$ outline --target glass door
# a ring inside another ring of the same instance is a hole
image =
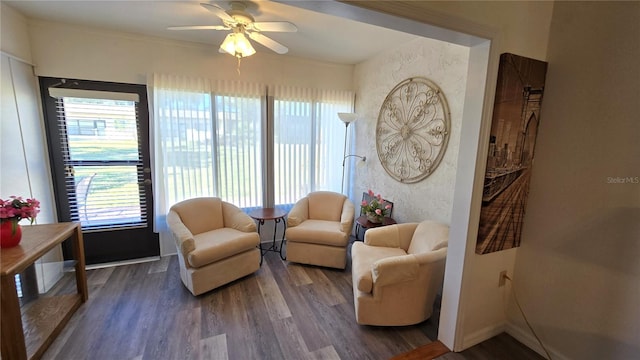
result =
[[[158,235],[152,232],[152,205],[148,137],[148,115],[145,86],[87,81],[40,78],[43,99],[59,217],[61,221],[81,222],[84,238],[87,264],[111,262],[159,255]]]

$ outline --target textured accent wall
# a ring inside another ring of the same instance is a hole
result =
[[[468,48],[461,46],[425,38],[421,38],[382,53],[356,66],[354,77],[356,93],[356,112],[360,115],[352,129],[353,144],[351,152],[367,157],[366,166],[353,168],[350,196],[357,205],[360,201],[362,192],[371,189],[394,203],[394,218],[400,222],[411,222],[430,219],[446,223],[450,223],[454,187],[455,183],[463,104],[464,100],[469,52]],[[408,78],[417,76],[426,77],[438,85],[446,97],[451,113],[451,134],[446,152],[438,168],[426,179],[414,184],[404,184],[393,179],[386,173],[381,164],[376,151],[375,134],[377,121],[380,108],[387,94],[400,82]]]

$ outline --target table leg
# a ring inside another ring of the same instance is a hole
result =
[[[0,327],[2,334],[0,347],[2,358],[7,359],[27,359],[27,355],[23,330],[21,315],[21,311],[19,303],[15,281],[12,275],[6,275],[1,277],[0,304],[1,309],[0,314],[2,319]]]
[[[273,242],[275,247],[275,241],[277,232],[278,224],[281,223],[283,224],[283,233],[279,250],[278,249],[277,247],[273,249],[278,251],[281,259],[286,261],[286,256],[283,256],[282,251],[284,247],[286,241],[285,238],[286,226],[287,228],[286,223],[283,218],[282,218],[275,219]]]
[[[260,263],[260,267],[262,265],[264,256],[265,254],[268,250],[263,250],[262,245],[261,236],[260,238],[259,247],[261,255]],[[258,221],[258,227],[257,231],[260,236],[261,233],[261,228],[263,224],[264,226],[265,220],[263,219],[259,220]]]
[[[355,239],[356,241],[360,240],[359,235],[360,235],[361,227],[358,223],[356,223],[355,230]]]
[[[86,273],[84,245],[83,238],[80,225],[78,224],[74,231],[74,233],[70,240],[73,241],[73,251],[76,262],[75,267],[77,292],[81,294],[82,302],[86,302],[88,299],[88,289]]]

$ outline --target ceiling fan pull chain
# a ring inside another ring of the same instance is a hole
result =
[[[239,76],[241,74],[240,69],[241,57],[237,57],[237,72]]]

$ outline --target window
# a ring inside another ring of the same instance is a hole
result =
[[[242,208],[255,208],[263,205],[263,183],[262,179],[263,165],[262,156],[263,152],[261,99],[257,97],[246,97],[223,95],[215,95],[215,117],[213,125],[216,130],[216,142],[213,150],[216,154],[216,181],[217,185],[215,195]]]
[[[274,205],[287,208],[293,205],[296,201],[310,192],[319,190],[340,191],[343,152],[344,126],[337,116],[337,112],[349,112],[352,105],[352,92],[303,92],[296,89],[287,89],[275,87],[274,92],[274,112],[273,116],[274,132],[274,184],[275,188]]]
[[[154,165],[156,206],[156,213],[163,216],[171,205],[185,199],[200,196],[217,196],[244,209],[266,206],[291,207],[299,198],[314,190],[328,190],[339,191],[342,167],[343,124],[337,118],[337,112],[352,110],[352,92],[329,93],[291,88],[275,87],[268,91],[265,85],[218,81],[212,85],[206,80],[185,79],[155,74],[150,87],[153,93],[153,136],[156,143]],[[157,218],[156,231],[164,227],[164,219]]]
[[[95,97],[98,92],[86,91],[87,97],[79,97],[83,94],[75,89],[73,96],[62,96],[56,99],[58,139],[62,150],[62,162],[66,175],[64,182],[69,204],[70,217],[72,221],[80,221],[84,231],[125,226],[139,226],[146,223],[146,213],[144,189],[140,186],[144,177],[138,130],[138,102],[133,100],[109,99],[109,93],[104,92],[103,98]],[[58,93],[64,90],[56,89]]]

